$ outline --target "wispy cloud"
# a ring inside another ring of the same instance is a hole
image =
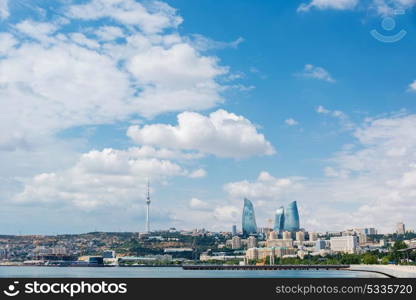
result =
[[[285,124],[289,126],[294,126],[299,125],[299,122],[292,118],[287,119],[285,120]]]
[[[342,111],[338,110],[330,110],[326,108],[321,105],[320,105],[314,110],[319,114],[327,115],[336,119],[339,120],[340,123],[345,130],[351,130],[356,128],[356,125],[350,120],[349,116]]]
[[[298,7],[297,12],[307,12],[313,9],[320,10],[336,10],[340,11],[347,10],[358,10],[360,7],[363,11],[368,10],[374,12],[378,15],[386,16],[395,14],[399,11],[405,10],[411,8],[416,5],[416,0],[310,0],[307,2],[303,3]]]
[[[322,67],[311,65],[313,64],[306,64],[303,71],[299,73],[296,73],[295,76],[305,77],[307,78],[311,78],[324,81],[331,83],[335,83],[336,81],[327,70]]]
[[[8,18],[10,14],[9,11],[8,4],[8,0],[0,0],[0,19],[4,19]]]
[[[313,8],[321,10],[331,9],[336,10],[348,10],[353,9],[356,7],[359,2],[358,0],[311,0],[308,4],[304,3],[301,4],[298,8],[298,12],[304,12],[308,11]]]
[[[244,39],[241,37],[239,37],[235,40],[230,42],[226,42],[218,41],[211,39],[199,34],[193,34],[189,40],[190,44],[191,44],[197,49],[202,51],[209,50],[221,49],[230,48],[236,49],[240,44],[244,42]]]

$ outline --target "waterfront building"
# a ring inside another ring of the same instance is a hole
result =
[[[399,234],[405,234],[406,232],[405,228],[405,224],[401,222],[399,223],[397,223],[396,226],[396,233]]]
[[[108,259],[115,258],[116,256],[116,255],[115,251],[111,250],[105,250],[107,251],[103,251],[102,255],[104,259]]]
[[[299,231],[300,227],[299,215],[296,201],[292,201],[294,202],[289,203],[284,213],[284,230],[292,232]]]
[[[202,255],[201,253],[199,260],[202,261],[219,261],[236,260],[236,259],[240,260],[244,260],[245,256],[243,255],[215,255],[211,256],[205,253],[203,253]]]
[[[318,237],[317,233],[315,232],[310,232],[308,233],[309,235],[309,241],[317,241]]]
[[[282,233],[282,238],[285,239],[292,239],[292,235],[291,232],[287,231],[286,231]]]
[[[241,249],[242,247],[242,242],[240,237],[236,236],[234,236],[231,240],[232,241],[231,243],[232,249]]]
[[[331,251],[337,252],[348,253],[352,254],[355,253],[358,247],[358,240],[357,236],[343,236],[341,237],[331,237],[330,241]]]
[[[285,218],[284,213],[284,209],[285,208],[281,207],[280,208],[276,210],[275,215],[274,231],[281,232],[283,229],[284,231]]]
[[[248,235],[257,233],[257,228],[254,209],[252,202],[246,198],[244,200],[244,204],[242,218],[242,227],[243,235],[247,236]]]
[[[247,240],[247,247],[248,249],[257,247],[257,241],[256,237],[252,236],[250,236]]]
[[[164,253],[169,253],[171,254],[176,253],[193,252],[193,249],[191,248],[165,248],[164,251]]]
[[[191,248],[165,248],[164,250],[164,254],[166,255],[170,255],[174,258],[182,258],[191,259],[193,258],[194,250]]]
[[[296,241],[303,242],[305,240],[305,236],[304,232],[300,231],[296,232]]]
[[[118,263],[122,265],[125,263],[134,264],[146,264],[165,263],[169,263],[173,260],[172,255],[168,255],[166,254],[164,255],[156,255],[136,256],[126,256],[118,258]]]
[[[88,263],[88,264],[99,265],[103,265],[104,263],[103,257],[101,256],[82,256],[80,257],[79,257],[78,261],[82,261]]]
[[[268,239],[271,240],[278,239],[278,232],[275,231],[271,231],[269,234],[269,235]]]

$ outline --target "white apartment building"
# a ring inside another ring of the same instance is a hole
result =
[[[338,252],[346,253],[350,253],[351,254],[356,252],[358,247],[358,240],[357,236],[344,236],[340,237],[331,237],[330,242],[331,251]]]

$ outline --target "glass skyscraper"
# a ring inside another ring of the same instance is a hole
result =
[[[296,201],[292,201],[294,202],[289,203],[284,213],[284,230],[293,232],[294,231],[298,231],[300,228],[299,219],[299,215]]]
[[[283,206],[276,210],[275,216],[274,231],[280,232],[280,231],[284,230],[285,218],[284,214],[284,210]]]
[[[242,218],[242,227],[243,235],[247,235],[257,233],[257,228],[254,209],[252,202],[246,198],[244,200],[244,204]]]

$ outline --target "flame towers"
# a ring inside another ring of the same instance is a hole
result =
[[[285,208],[282,206],[275,211],[275,218],[274,223],[273,230],[277,232],[287,231],[292,232],[296,232],[300,230],[300,223],[297,203],[298,202],[294,201],[290,203]],[[254,207],[251,201],[244,197],[244,204],[242,218],[242,227],[243,235],[246,236],[257,233],[257,228],[255,216]]]
[[[252,202],[246,198],[244,200],[244,204],[242,218],[242,227],[243,235],[247,235],[257,233],[257,228],[254,209]]]
[[[274,231],[275,231],[279,232],[284,230],[285,219],[284,210],[283,206],[280,207],[280,208],[276,210],[275,216]]]
[[[296,201],[292,201],[294,202],[289,203],[284,213],[284,230],[294,232],[294,231],[298,231],[300,228],[299,216],[298,209]]]

